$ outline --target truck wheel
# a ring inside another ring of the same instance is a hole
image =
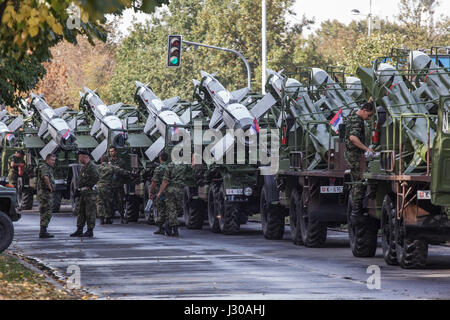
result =
[[[240,229],[240,214],[239,209],[236,204],[231,203],[227,201],[225,193],[223,186],[220,189],[216,198],[216,211],[220,217],[218,219],[221,232],[226,235],[232,235],[238,233]]]
[[[386,195],[383,201],[382,208],[382,217],[381,221],[382,237],[382,243],[383,255],[385,262],[389,265],[398,265],[396,251],[395,236],[394,227],[396,219],[396,209],[395,204],[390,195]]]
[[[325,243],[327,235],[327,227],[325,223],[318,221],[311,216],[310,215],[308,209],[305,205],[303,195],[300,202],[299,215],[297,216],[298,222],[299,220],[300,231],[302,238],[303,243],[308,247],[321,247]]]
[[[296,217],[299,217],[301,213],[301,196],[296,188],[291,194],[289,210],[290,220],[290,228],[291,238],[295,245],[302,245],[303,243],[301,232],[301,229],[299,225],[299,219]]]
[[[375,255],[377,246],[377,237],[378,229],[372,218],[368,217],[357,223],[351,219],[350,214],[352,210],[352,205],[351,194],[348,200],[347,212],[348,224],[348,231],[349,235],[350,245],[352,252],[355,257],[372,257]]]
[[[404,235],[404,231],[403,218],[399,221],[398,219],[395,225],[395,239],[397,258],[398,263],[401,268],[408,269],[417,269],[424,268],[426,264],[427,257],[428,251],[428,245],[425,241],[408,239]]]
[[[75,197],[75,193],[76,189],[75,190],[75,185],[74,181],[72,181],[70,187],[70,196],[72,211],[73,215],[76,216],[78,211],[79,201],[79,197]]]
[[[7,216],[4,212],[0,211],[0,253],[7,249],[11,243],[13,239],[14,233],[14,227],[11,220],[8,215]]]
[[[266,239],[275,240],[279,240],[283,238],[284,230],[285,226],[284,215],[280,214],[280,210],[276,210],[278,209],[270,203],[267,196],[267,192],[265,187],[263,187],[260,198],[260,208],[262,228],[263,234]]]
[[[17,196],[19,207],[23,209],[24,210],[31,210],[33,205],[33,189],[28,187],[24,187],[23,182],[23,180],[20,176],[17,181]]]
[[[60,192],[54,192],[53,203],[53,208],[52,212],[54,213],[58,213],[60,210],[61,203],[62,197],[62,193]]]
[[[216,212],[216,204],[215,197],[214,186],[211,186],[209,190],[208,197],[208,220],[210,228],[213,233],[220,233],[220,230],[218,218],[217,219],[218,212]]]
[[[127,221],[130,222],[137,222],[139,218],[140,200],[139,202],[140,198],[138,196],[130,195],[127,198],[125,205],[124,212],[125,210],[125,217],[127,217]]]
[[[202,229],[203,223],[204,211],[203,204],[198,201],[192,199],[191,193],[189,187],[185,187],[183,195],[183,213],[185,224],[188,229]]]

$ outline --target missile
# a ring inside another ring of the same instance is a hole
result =
[[[180,98],[178,96],[163,101],[159,99],[149,87],[138,81],[135,81],[137,88],[135,97],[138,102],[146,107],[149,115],[148,116],[146,124],[144,128],[144,133],[149,133],[155,126],[157,130],[161,135],[145,152],[147,156],[150,160],[154,160],[163,149],[165,145],[165,137],[168,126],[174,126],[174,129],[181,133],[185,130],[182,126],[186,123],[172,110],[176,105]]]
[[[90,153],[97,162],[106,151],[109,141],[111,146],[119,147],[124,147],[127,139],[126,131],[121,120],[115,115],[123,104],[119,103],[113,105],[107,106],[104,103],[96,93],[88,88],[84,87],[84,92],[80,92],[81,101],[87,109],[92,111],[95,119],[94,123],[91,128],[90,135],[93,136],[98,132],[97,137],[102,134],[106,138]]]
[[[342,112],[344,117],[350,113],[352,108],[358,108],[358,106],[351,97],[350,95],[345,92],[343,88],[330,77],[327,72],[319,68],[312,68],[311,73],[311,81],[313,85],[319,88],[323,87],[324,88],[321,94],[321,99],[315,102],[319,108],[324,107],[334,113],[338,112],[342,107]]]
[[[355,77],[346,77],[346,82],[347,90],[345,91],[348,96],[352,97],[355,101],[359,99],[362,95],[363,94],[361,81],[359,78]]]
[[[230,92],[216,79],[215,74],[210,74],[201,70],[202,81],[193,80],[195,86],[199,86],[210,100],[215,108],[210,120],[209,127],[220,129],[224,126],[229,129],[240,129],[248,134],[247,138],[240,136],[242,145],[249,146],[252,136],[258,133],[254,130],[248,130],[254,126],[258,119],[266,113],[276,102],[271,94],[267,94],[250,110],[245,106],[241,102],[249,92],[249,88],[245,88]],[[234,137],[228,132],[211,150],[216,160],[220,159],[234,144]]]
[[[31,93],[31,101],[30,106],[40,115],[42,122],[38,132],[38,136],[41,137],[45,134],[50,135],[52,139],[47,144],[40,152],[40,155],[45,159],[48,154],[54,152],[58,146],[59,147],[64,150],[71,150],[75,148],[76,139],[72,132],[72,128],[68,125],[66,121],[61,118],[62,114],[69,108],[65,107],[54,109],[49,106],[41,96]]]
[[[417,99],[409,89],[402,76],[392,65],[385,63],[381,63],[378,67],[377,74],[380,85],[385,88],[386,94],[381,100],[382,104],[392,115],[397,116],[409,113],[418,113],[429,114],[425,104]],[[403,127],[414,149],[414,155],[412,160],[405,171],[406,175],[415,169],[414,168],[420,165],[422,161],[426,161],[426,153],[428,149],[427,122],[425,118],[421,117],[411,117],[407,118],[403,118]],[[435,135],[433,127],[430,127],[430,143],[431,145]]]
[[[10,145],[14,145],[15,139],[14,132],[18,129],[23,125],[23,117],[20,115],[15,118],[12,122],[7,125],[4,121],[5,114],[1,114],[0,127],[0,136],[2,140],[6,138]]]

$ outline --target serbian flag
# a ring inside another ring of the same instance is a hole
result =
[[[174,127],[172,129],[172,134],[178,134],[179,132],[178,128],[176,124],[176,122],[174,122]]]
[[[333,130],[337,133],[338,133],[338,131],[339,125],[343,123],[343,117],[342,108],[341,108],[330,121],[330,125],[331,125]]]
[[[62,136],[63,139],[66,140],[67,140],[70,135],[70,130],[67,130]]]
[[[256,134],[260,132],[260,129],[256,118],[254,118],[253,123],[250,129],[253,134]]]
[[[10,140],[14,139],[14,134],[10,134],[12,133],[6,135],[6,140],[8,141],[12,141]]]

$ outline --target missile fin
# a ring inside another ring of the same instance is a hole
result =
[[[155,134],[158,130],[158,129],[156,126],[150,133],[149,135],[151,136]]]
[[[38,132],[38,136],[40,137],[47,131],[48,123],[45,121],[43,121],[40,127]]]
[[[90,135],[93,136],[100,128],[101,123],[100,122],[97,118],[96,120],[95,120],[90,132]]]
[[[114,114],[123,106],[123,103],[119,102],[121,103],[117,103],[109,106],[110,111]]]
[[[102,157],[100,156],[104,155],[107,149],[107,139],[104,139],[91,153],[92,156],[95,161],[97,161]]]
[[[150,114],[148,118],[143,131],[145,132],[143,133],[148,133],[148,131],[149,131],[156,125],[156,121],[154,117]]]
[[[190,112],[191,108],[188,108],[180,117],[180,119],[184,125],[185,124],[188,123],[190,119]]]
[[[45,159],[47,155],[54,152],[58,145],[53,139],[49,141],[49,142],[44,148],[39,151],[41,152],[39,152],[42,158]]]
[[[217,142],[211,149],[211,153],[214,157],[216,161],[219,161],[233,145],[234,143],[234,135],[227,133],[224,137]]]
[[[211,118],[209,125],[210,128],[214,128],[222,119],[222,113],[220,109],[216,107]]]
[[[9,130],[12,132],[14,132],[24,124],[22,115],[20,115],[14,119],[8,126]]]
[[[0,120],[4,119],[2,118],[4,117],[9,113],[5,110],[1,110],[3,111],[0,111]]]
[[[77,118],[73,117],[75,118],[72,118],[68,124],[69,127],[71,131],[75,130],[75,129],[77,125]]]
[[[200,85],[200,81],[194,79],[192,80],[194,85],[195,86],[199,86]]]
[[[58,117],[62,117],[63,113],[69,108],[66,106],[58,108],[57,108],[52,111],[54,111],[56,116]]]
[[[164,148],[165,144],[165,140],[164,137],[160,136],[145,152],[146,156],[152,161],[155,159]]]
[[[170,110],[172,109],[172,107],[176,105],[180,99],[180,97],[179,96],[175,96],[177,97],[173,97],[165,100],[163,102],[166,108]]]
[[[252,115],[258,119],[262,116],[268,111],[269,111],[272,106],[276,104],[276,101],[274,97],[269,93],[267,93],[250,111]]]
[[[243,100],[248,93],[250,93],[250,89],[247,87],[231,92],[231,94],[235,100],[239,102]]]

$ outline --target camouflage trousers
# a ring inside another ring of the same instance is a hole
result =
[[[83,228],[86,223],[87,227],[92,229],[95,227],[96,211],[96,201],[97,193],[82,193],[79,200],[77,224],[77,228]]]
[[[17,180],[19,176],[15,171],[10,171],[8,175],[8,183],[15,186],[16,188],[17,186]]]
[[[49,225],[52,215],[53,208],[54,194],[50,192],[44,192],[43,190],[39,190],[39,194],[38,194],[40,205],[39,203],[40,221],[40,226],[42,227],[46,227]]]
[[[361,175],[361,162],[360,164],[361,154],[355,154],[352,153],[344,155],[351,171],[352,181],[353,181],[352,188],[352,212],[360,212],[363,206],[363,200],[365,196],[366,190],[366,186],[362,183],[363,181]]]
[[[161,226],[163,225],[166,220],[166,206],[165,199],[161,200],[160,199],[156,199],[156,194],[154,198],[154,203],[157,213],[156,222],[155,220],[156,225]],[[162,196],[165,197],[165,194]]]
[[[165,219],[167,220],[170,227],[178,225],[178,215],[182,208],[183,194],[183,189],[174,187],[169,187],[165,194],[166,215]]]
[[[119,187],[113,187],[111,190],[112,193],[109,194],[109,200],[110,198],[112,208],[111,209],[112,215],[114,215],[113,208],[114,208],[113,203],[114,202],[116,203],[116,207],[121,217],[124,217],[124,198],[125,194],[123,186]]]
[[[98,186],[98,190],[99,192],[97,196],[97,217],[100,218],[100,217],[111,218],[113,217],[112,205],[114,200],[113,196],[113,192],[112,188],[108,187],[106,187]]]

